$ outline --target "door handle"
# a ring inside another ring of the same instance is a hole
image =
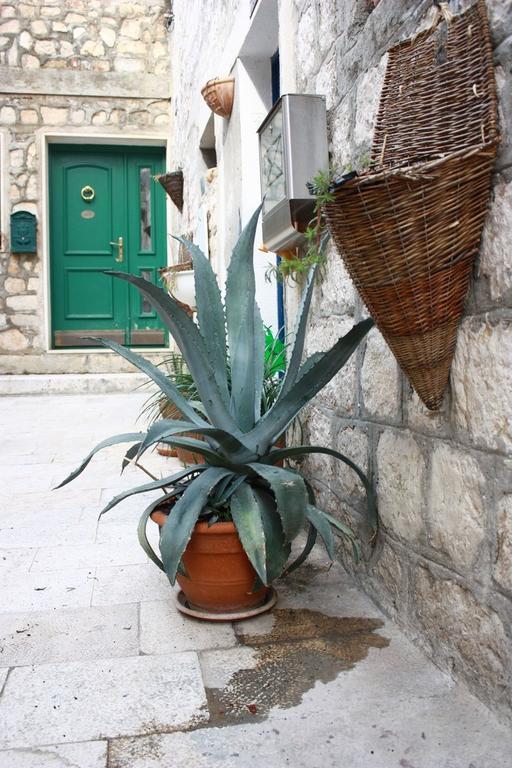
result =
[[[124,260],[124,244],[123,237],[119,236],[117,241],[110,241],[110,245],[117,246],[118,250],[118,254],[115,258],[115,262],[122,263]]]

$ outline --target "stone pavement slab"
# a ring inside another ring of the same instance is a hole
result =
[[[146,482],[146,476],[133,466],[118,475],[126,445],[115,446],[96,456],[78,481],[50,493],[51,478],[64,478],[96,443],[108,435],[139,429],[134,420],[148,395],[138,393],[131,395],[55,395],[0,398],[0,422],[5,458],[0,486],[0,586],[3,611],[0,617],[0,724],[0,768],[107,768],[107,739],[110,768],[283,768],[471,768],[512,768],[512,734],[467,691],[440,672],[391,624],[338,566],[326,567],[323,551],[278,585],[279,601],[274,612],[246,622],[210,626],[181,616],[174,607],[174,594],[165,576],[148,562],[136,540],[136,523],[149,497],[131,498],[97,521],[103,503],[121,490]],[[178,462],[150,454],[146,464],[157,477],[175,472]],[[149,537],[157,546],[157,526],[149,525]]]
[[[163,601],[150,601],[141,603],[140,622],[140,651],[145,654],[157,654],[165,652],[176,652],[188,650],[198,650],[218,648],[229,648],[236,645],[237,641],[232,624],[224,622],[210,624],[185,617],[177,611],[173,601],[169,597]]]
[[[205,721],[208,716],[199,663],[195,652],[177,654],[52,664],[15,668],[9,675],[0,702],[0,748],[9,748],[94,740],[132,734],[185,729]]]
[[[5,751],[0,754],[0,759],[3,760],[2,768],[105,768],[107,761],[107,750],[108,746],[106,741],[94,741],[75,744],[34,747]]]
[[[0,578],[0,614],[4,613],[24,611],[35,611],[55,609],[77,608],[90,605],[94,581],[94,569],[82,568],[80,569],[70,569],[40,573],[28,572],[21,579],[17,573],[6,574]]]
[[[120,548],[118,540],[107,543],[79,544],[75,545],[42,547],[36,550],[32,550],[30,570],[34,572],[59,570],[73,567],[77,568],[101,566],[115,566],[133,564],[139,564],[147,562],[147,557],[134,536],[132,526],[130,538]],[[0,573],[2,569],[2,555],[0,550]]]
[[[89,607],[70,610],[55,610],[39,612],[0,614],[0,657],[2,664],[9,666],[33,665],[54,662],[130,656],[137,656],[139,648],[139,608],[137,604],[102,607]]]
[[[152,563],[148,562],[144,564],[127,565],[125,566],[97,567],[96,572],[94,590],[92,598],[92,605],[96,606],[122,604],[130,602],[136,602],[156,600],[170,601],[171,597],[171,589],[167,577]]]

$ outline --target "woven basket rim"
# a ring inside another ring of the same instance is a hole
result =
[[[375,166],[338,185],[333,185],[332,190],[335,193],[341,190],[368,184],[392,177],[404,178],[412,180],[418,180],[425,179],[429,171],[433,170],[456,158],[464,159],[488,150],[492,153],[496,150],[502,137],[498,134],[492,140],[481,144],[468,147],[427,160],[419,161],[410,164],[404,163],[383,167]]]

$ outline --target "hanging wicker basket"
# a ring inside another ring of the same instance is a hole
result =
[[[234,98],[234,86],[235,80],[233,76],[226,78],[218,78],[209,80],[201,90],[202,95],[209,108],[216,114],[224,118],[228,118],[231,114]]]
[[[333,186],[334,201],[325,206],[326,223],[358,290],[375,321],[417,393],[429,409],[439,409],[448,380],[459,325],[488,206],[491,174],[499,140],[496,118],[496,98],[491,44],[484,0],[480,0],[463,14],[453,17],[444,10],[430,29],[390,50],[373,143],[370,171]]]
[[[184,179],[182,169],[168,173],[159,175],[155,177],[155,178],[165,190],[180,212],[183,210],[183,197]]]

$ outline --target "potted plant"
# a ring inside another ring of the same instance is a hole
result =
[[[346,463],[355,471],[366,489],[371,526],[376,527],[374,491],[364,473],[349,459],[330,447],[304,445],[280,449],[273,447],[299,412],[339,372],[373,324],[371,318],[358,323],[327,352],[316,353],[302,363],[307,316],[312,294],[315,266],[308,276],[296,322],[294,340],[278,394],[271,408],[261,416],[265,336],[255,297],[253,246],[259,208],[241,235],[231,257],[225,289],[225,309],[211,264],[196,245],[186,243],[193,257],[197,299],[197,325],[171,296],[155,285],[131,274],[108,272],[134,285],[151,303],[173,335],[194,380],[204,415],[198,412],[162,371],[139,355],[106,338],[100,341],[147,374],[177,406],[183,419],[159,419],[146,432],[117,435],[100,442],[61,485],[67,484],[83,471],[98,450],[118,443],[132,442],[124,461],[139,457],[159,442],[201,451],[205,462],[121,493],[106,505],[101,515],[130,495],[156,490],[163,492],[143,513],[139,525],[139,541],[153,562],[166,573],[172,585],[177,580],[182,590],[181,607],[200,616],[234,618],[263,610],[270,604],[269,589],[273,581],[300,565],[309,554],[319,533],[330,558],[334,559],[334,531],[350,540],[357,558],[359,545],[353,532],[336,518],[316,507],[314,493],[306,478],[296,470],[275,466],[279,460],[309,453],[325,453]],[[161,525],[160,555],[151,548],[146,535],[147,522],[156,511]],[[308,524],[308,538],[300,555],[290,564],[291,543]],[[203,435],[205,443],[182,435],[191,430]],[[234,558],[242,557],[243,566],[235,566]],[[203,567],[206,562],[210,569],[205,577]],[[236,585],[238,594],[229,591]]]

